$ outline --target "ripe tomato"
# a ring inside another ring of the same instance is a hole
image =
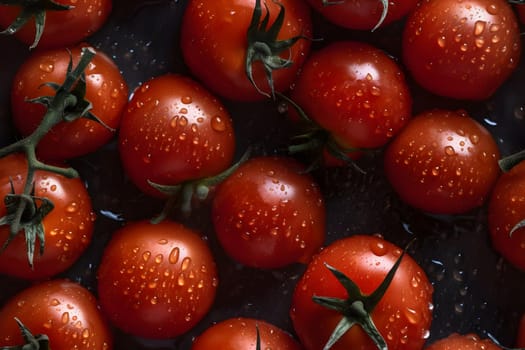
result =
[[[87,289],[76,283],[65,280],[59,279],[45,282],[31,286],[12,297],[0,310],[0,346],[11,346],[25,344],[14,318],[18,318],[29,330],[33,335],[44,334],[49,337],[49,346],[54,350],[89,349],[98,350],[111,350],[113,345],[112,335],[108,326],[97,305],[96,299]]]
[[[244,318],[241,317],[224,320],[213,325],[196,338],[190,350],[207,350],[215,348],[223,350],[242,350],[257,349],[257,331],[258,329],[260,340],[260,349],[297,350],[301,350],[301,346],[291,335],[274,325],[264,321],[251,318]]]
[[[170,74],[154,78],[137,89],[124,112],[119,133],[119,149],[122,162],[126,173],[139,189],[152,196],[162,197],[164,195],[149,184],[148,180],[161,185],[176,185],[184,181],[193,180],[215,175],[224,170],[231,164],[235,149],[235,141],[232,122],[229,113],[217,99],[201,86],[189,78],[178,75]]]
[[[425,346],[425,350],[476,350],[480,349],[487,350],[500,350],[502,349],[492,341],[488,339],[481,339],[478,335],[474,334],[467,334],[463,335],[454,333],[444,338],[439,340],[426,347]]]
[[[39,125],[46,111],[46,107],[38,103],[31,103],[26,100],[44,96],[52,96],[56,93],[50,86],[41,85],[49,82],[60,84],[64,81],[71,54],[65,49],[61,48],[50,50],[37,50],[21,65],[14,78],[11,93],[11,102],[14,125],[23,136],[31,134]],[[86,80],[86,99],[93,104],[91,112],[105,124],[114,130],[118,127],[122,113],[128,99],[128,88],[125,81],[118,68],[112,60],[102,52],[98,52],[92,60],[85,72]],[[98,122],[85,118],[80,118],[74,121],[58,123],[39,143],[37,149],[38,156],[45,159],[68,159],[86,154],[95,151],[110,140],[115,133]],[[74,66],[78,63],[82,46],[76,46],[71,51]]]
[[[375,148],[383,146],[404,126],[411,116],[411,96],[400,67],[388,56],[380,50],[367,44],[355,42],[336,42],[312,54],[304,66],[291,94],[291,99],[304,110],[307,116],[332,135],[335,141],[344,148]]]
[[[290,314],[296,333],[306,350],[323,349],[336,326],[343,317],[340,313],[315,303],[312,298],[318,296],[347,299],[357,296],[348,294],[345,288],[325,265],[330,265],[344,274],[357,285],[363,294],[372,293],[382,282],[402,253],[401,249],[377,236],[355,235],[333,242],[314,257],[296,286],[293,296]],[[420,266],[410,257],[405,255],[385,293],[371,313],[371,318],[390,350],[402,349],[404,350],[421,349],[427,337],[432,317],[432,300],[433,288]],[[376,350],[377,346],[358,324],[348,330],[330,349],[335,350],[350,349],[363,350]]]
[[[421,86],[436,94],[457,99],[469,99],[478,100],[488,98],[507,79],[517,66],[520,55],[520,34],[518,22],[511,6],[504,0],[469,0],[465,1],[449,0],[423,0],[407,20],[403,36],[403,60],[411,74]]]
[[[346,28],[362,30],[370,30],[374,28],[379,24],[384,8],[382,1],[374,0],[346,0],[340,1],[312,0],[308,0],[315,10],[319,11],[329,21]],[[393,1],[389,0],[388,3],[387,15],[379,26],[385,26],[404,17],[417,6],[418,0],[397,0]],[[328,2],[328,4],[323,3]]]
[[[57,274],[67,269],[80,257],[91,241],[94,228],[95,214],[92,209],[91,199],[81,179],[77,178],[69,178],[47,171],[36,171],[34,179],[34,196],[39,197],[47,197],[54,205],[54,209],[44,217],[42,224],[44,229],[45,245],[44,253],[40,256],[38,246],[42,243],[37,239],[32,269],[28,262],[26,239],[24,232],[20,232],[0,255],[0,273],[32,280],[43,279]],[[13,154],[0,159],[0,196],[1,200],[0,211],[0,217],[4,217],[7,213],[4,201],[5,196],[11,192],[11,182],[17,194],[22,193],[27,175],[27,162],[25,156],[21,154]],[[4,244],[9,235],[9,226],[3,224],[0,228],[0,244]]]
[[[310,175],[303,173],[305,167],[291,158],[265,157],[257,157],[246,161],[231,175],[219,185],[215,194],[212,207],[212,219],[219,242],[229,256],[244,265],[261,268],[277,268],[296,262],[307,263],[313,254],[319,250],[325,239],[325,213],[324,202],[319,188]]]
[[[489,229],[493,246],[502,255],[510,262],[517,267],[525,271],[525,228],[517,228],[511,235],[511,231],[517,224],[525,219],[525,162],[522,161],[509,171],[502,174],[497,181],[492,192],[489,204],[488,219]]]
[[[525,314],[523,314],[520,321],[517,338],[516,347],[521,348],[525,348]]]
[[[72,45],[80,42],[101,28],[108,18],[112,8],[112,0],[52,0],[57,4],[62,5],[71,6],[69,10],[61,11],[45,10],[45,24],[42,35],[38,43],[38,48],[57,48]],[[20,5],[0,5],[0,28],[7,28],[20,14],[23,7]],[[32,17],[15,35],[18,39],[27,44],[36,45],[35,36],[35,21]],[[34,0],[31,4],[25,6],[34,6]]]
[[[498,146],[488,131],[463,111],[431,110],[422,113],[414,118],[391,143],[385,151],[384,165],[387,178],[402,200],[412,206],[427,212],[443,214],[454,214],[463,213],[481,205],[486,199],[500,173],[498,164],[499,154]]]
[[[184,60],[194,75],[216,94],[232,100],[253,101],[267,98],[255,88],[247,77],[246,64],[248,45],[247,32],[251,22],[256,0],[189,0],[182,20],[181,35],[181,46]],[[283,23],[278,32],[276,40],[281,41],[300,36],[311,37],[312,28],[309,6],[302,0],[283,0],[278,2],[272,1],[265,1],[262,7],[262,16],[269,15],[268,29],[276,20],[282,5],[285,10]],[[275,91],[283,92],[288,89],[295,79],[298,71],[310,51],[310,39],[300,39],[289,48],[274,55],[294,63],[284,69],[273,69],[273,82]],[[265,93],[270,94],[270,87],[267,81],[265,70],[261,61],[254,61],[253,66],[253,74],[255,85]],[[271,48],[268,44],[258,40],[258,53],[268,55],[264,50]],[[275,64],[275,58],[266,57],[271,60],[270,65]]]
[[[127,333],[146,338],[168,338],[177,336],[189,330],[200,321],[210,308],[214,300],[218,281],[216,267],[212,254],[204,240],[195,232],[176,222],[166,221],[155,224],[145,221],[141,221],[128,224],[115,233],[105,250],[98,272],[98,293],[103,311],[113,324]]]

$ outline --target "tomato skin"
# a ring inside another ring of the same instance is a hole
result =
[[[256,319],[239,317],[224,320],[215,324],[207,329],[195,339],[190,350],[207,350],[215,348],[223,350],[255,350],[257,342],[257,328],[260,336],[260,348],[265,349],[288,350],[300,350],[301,346],[292,336],[276,326],[265,321]]]
[[[257,157],[246,161],[228,178],[219,185],[215,193],[212,206],[212,218],[217,236],[221,245],[230,257],[239,262],[248,266],[260,268],[279,268],[295,262],[307,263],[313,255],[320,249],[325,237],[325,225],[326,217],[323,198],[318,186],[310,176],[300,172],[305,170],[300,163],[288,157]]]
[[[478,335],[474,334],[467,334],[463,335],[455,333],[448,336],[433,343],[425,348],[425,350],[476,350],[480,349],[489,350],[500,350],[502,349],[492,341],[488,339],[481,339]]]
[[[470,0],[466,1],[446,0],[423,0],[407,20],[403,35],[402,46],[403,61],[411,74],[420,85],[435,94],[458,99],[482,100],[491,96],[516,68],[520,57],[521,48],[518,22],[511,6],[504,0]]]
[[[30,330],[33,335],[44,334],[49,337],[50,347],[54,350],[84,349],[89,350],[112,350],[113,342],[112,335],[105,319],[98,308],[96,299],[87,289],[76,283],[67,280],[55,279],[31,286],[12,297],[0,310],[0,346],[25,344],[14,317],[16,317]]]
[[[54,0],[57,4],[73,6],[71,9],[64,11],[47,11],[44,30],[41,38],[38,44],[37,48],[41,49],[48,48],[58,48],[76,44],[80,42],[95,32],[99,30],[106,21],[110,14],[112,9],[112,0]],[[6,28],[13,22],[20,12],[21,8],[17,6],[0,5],[0,28]],[[14,34],[19,40],[28,45],[33,44],[35,37],[35,30],[34,19],[31,19],[21,30]]]
[[[431,110],[417,115],[388,146],[384,155],[384,165],[387,178],[401,199],[410,205],[426,212],[441,214],[457,214],[466,212],[479,206],[484,203],[500,173],[498,164],[499,154],[498,147],[491,134],[481,125],[467,115],[465,111]]]
[[[344,147],[363,148],[375,148],[383,146],[401,129],[410,118],[412,101],[409,89],[399,66],[381,50],[364,43],[346,41],[333,43],[312,54],[304,65],[301,73],[291,93],[291,97],[306,113],[308,117],[332,134],[336,141]]]
[[[123,114],[119,136],[119,151],[125,172],[140,190],[152,196],[163,197],[165,196],[150,185],[148,180],[165,185],[175,185],[185,181],[199,179],[217,174],[229,167],[233,159],[235,148],[235,141],[232,121],[228,112],[219,100],[197,83],[189,78],[180,75],[168,74],[151,79],[136,90]]]
[[[153,224],[148,221],[131,222],[115,232],[105,250],[98,272],[98,292],[102,309],[112,323],[126,333],[147,338],[168,338],[177,336],[191,329],[209,310],[214,300],[218,283],[217,271],[212,254],[204,240],[195,232],[178,223],[170,221]]]
[[[61,84],[65,78],[70,56],[65,48],[46,50],[37,50],[20,66],[14,78],[11,93],[11,102],[14,124],[18,131],[25,137],[30,134],[38,127],[47,109],[41,104],[28,102],[25,100],[45,96],[54,96],[55,92],[52,88],[41,84],[50,82]],[[92,108],[91,112],[111,128],[117,129],[120,122],[121,115],[128,99],[128,87],[116,64],[106,55],[99,51],[92,60],[85,72],[86,78],[86,99],[92,103]],[[62,122],[55,126],[39,143],[37,147],[37,153],[40,158],[51,160],[60,160],[69,159],[93,152],[108,142],[116,134],[98,122],[85,118],[81,118],[72,122]],[[79,45],[71,49],[74,66],[78,63],[83,45]]]
[[[181,47],[185,62],[196,77],[215,93],[225,98],[238,101],[259,101],[268,98],[256,90],[247,77],[245,71],[245,60],[247,48],[247,39],[246,35],[255,5],[255,0],[243,0],[239,1],[223,0],[189,0],[185,10],[181,30]],[[312,27],[309,7],[304,1],[292,0],[283,0],[279,2],[286,10],[283,25],[277,37],[278,40],[285,40],[300,35],[310,38],[312,33]],[[289,50],[285,50],[280,56],[295,63],[287,68],[274,70],[273,77],[275,91],[283,92],[288,89],[296,78],[299,69],[309,53],[311,44],[309,39],[300,39]],[[262,64],[256,62],[253,67],[253,74],[257,87],[266,92],[270,92]],[[273,1],[262,2],[263,17],[266,13],[265,5],[270,10],[270,18],[269,23],[273,23],[279,13],[280,7]]]
[[[85,250],[91,241],[94,229],[95,214],[92,208],[91,199],[81,179],[77,178],[69,178],[53,173],[45,171],[36,171],[34,179],[36,196],[49,198],[54,203],[54,209],[42,220],[45,231],[45,250],[41,256],[38,251],[39,241],[37,240],[32,269],[28,263],[24,233],[19,233],[0,255],[0,273],[25,279],[34,280],[42,280],[64,271],[72,265]],[[3,199],[11,190],[10,180],[12,180],[16,193],[22,193],[27,173],[27,162],[25,156],[21,154],[13,154],[0,159],[0,195],[2,199],[0,207],[0,217],[6,216],[6,209]],[[0,242],[5,242],[9,234],[9,227],[4,225],[0,227]]]
[[[323,296],[339,298],[347,298],[346,290],[327,268],[325,264],[331,265],[346,275],[358,285],[363,293],[371,293],[377,288],[400,255],[402,251],[393,244],[376,236],[355,235],[333,242],[314,257],[296,286],[293,296],[290,314],[294,328],[302,344],[307,350],[322,349],[342,316],[337,312],[317,304],[312,300],[312,296]],[[433,288],[420,266],[410,257],[405,255],[387,291],[372,313],[372,319],[391,350],[399,349],[408,350],[422,348],[428,333],[432,317],[432,298]],[[351,328],[331,349],[336,350],[350,349],[363,350],[372,350],[378,348],[358,325]]]
[[[488,221],[490,234],[493,246],[499,253],[515,266],[525,271],[525,228],[520,228],[510,234],[511,229],[521,221],[525,219],[525,162],[520,162],[509,171],[502,174],[497,181],[495,185],[489,202]]]
[[[380,19],[383,10],[383,6],[380,1],[374,0],[348,0],[332,5],[323,5],[323,0],[308,0],[311,6],[331,22],[343,27],[351,29],[364,30],[371,30],[376,26]],[[412,10],[416,7],[418,0],[398,0],[389,2],[388,12],[381,26],[383,27],[406,16]]]
[[[517,338],[516,347],[520,348],[524,348],[525,346],[525,314],[523,314],[520,321]]]

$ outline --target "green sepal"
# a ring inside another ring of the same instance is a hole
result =
[[[371,314],[384,295],[387,289],[390,285],[406,251],[407,246],[385,277],[379,286],[370,294],[363,294],[357,284],[340,271],[326,263],[325,265],[347,291],[348,298],[344,299],[331,297],[317,296],[313,296],[312,300],[319,305],[338,312],[343,316],[329,338],[323,349],[328,350],[351,328],[357,324],[366,332],[376,345],[379,350],[388,350],[387,345],[385,340],[376,327],[372,319]]]
[[[25,342],[23,345],[5,346],[0,347],[0,350],[50,350],[49,339],[47,335],[41,334],[34,336],[30,331],[19,319],[15,317],[15,320],[17,323]]]
[[[306,39],[306,37],[300,35],[284,40],[276,40],[284,22],[285,12],[285,7],[277,1],[273,0],[280,8],[279,14],[273,23],[269,26],[269,9],[265,3],[266,13],[261,21],[262,13],[262,9],[260,0],[256,0],[251,22],[248,28],[247,33],[248,46],[246,54],[245,65],[245,71],[248,78],[257,91],[265,96],[275,98],[275,93],[273,79],[273,71],[279,69],[287,68],[293,64],[292,60],[288,58],[286,59],[279,56],[283,51],[288,50],[300,39]],[[258,87],[254,80],[252,67],[255,61],[260,61],[263,65],[268,84],[271,90],[271,95],[263,91]]]
[[[33,17],[35,21],[35,37],[33,42],[30,47],[31,50],[38,45],[44,30],[46,18],[46,11],[62,11],[71,9],[72,6],[60,4],[50,0],[0,0],[0,5],[20,6],[22,9],[20,13],[14,21],[4,30],[0,32],[0,34],[12,35],[20,30]]]
[[[370,31],[374,31],[380,27],[383,23],[388,13],[389,5],[389,1],[387,0],[381,0],[381,2],[383,9],[380,17],[378,21],[375,25]],[[325,6],[329,6],[342,4],[345,2],[343,1],[338,1],[322,0],[322,5]],[[521,1],[525,2],[525,0],[518,0],[516,1]],[[512,3],[512,0],[508,0],[511,1]]]
[[[34,194],[34,184],[30,195],[20,194],[15,193],[13,184],[11,180],[11,192],[4,197],[4,203],[7,211],[6,216],[0,218],[0,225],[10,225],[9,235],[0,249],[1,254],[21,230],[24,230],[25,238],[27,249],[27,257],[29,265],[33,268],[34,255],[37,242],[37,238],[39,242],[39,247],[38,251],[41,256],[44,252],[45,240],[45,230],[43,224],[43,220],[46,215],[53,210],[54,206],[52,202],[48,199],[43,197],[36,197]]]

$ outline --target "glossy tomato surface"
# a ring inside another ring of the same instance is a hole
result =
[[[115,63],[104,52],[99,51],[91,61],[85,72],[86,90],[85,99],[91,103],[91,112],[100,122],[86,118],[80,118],[71,122],[61,122],[38,143],[38,155],[44,159],[60,160],[69,159],[87,154],[96,150],[111,140],[120,124],[120,119],[128,98],[129,91],[125,80]],[[82,48],[88,45],[84,44],[69,48],[61,48],[35,51],[18,70],[12,82],[11,99],[11,108],[13,115],[13,121],[20,134],[26,136],[33,132],[44,117],[47,110],[44,105],[27,101],[44,96],[55,96],[54,88],[43,84],[50,83],[61,84],[65,80],[68,66],[71,58],[74,65],[78,63]]]
[[[453,333],[445,338],[439,340],[433,343],[425,348],[427,350],[474,350],[478,349],[495,350],[499,350],[502,349],[492,341],[488,339],[481,339],[478,335],[474,334],[468,334],[462,335],[457,333]]]
[[[9,301],[0,308],[0,346],[12,346],[25,344],[14,318],[18,318],[33,335],[46,334],[49,339],[50,348],[58,350],[67,350],[76,349],[109,350],[113,348],[113,338],[110,328],[100,310],[95,296],[88,290],[79,284],[65,279],[54,279],[36,284],[13,296]]]
[[[523,274],[494,250],[490,241],[486,219],[486,206],[475,209],[466,216],[430,216],[401,202],[384,177],[382,152],[365,153],[358,163],[368,174],[362,174],[348,166],[312,172],[325,198],[326,214],[326,244],[357,233],[382,233],[384,237],[403,248],[414,236],[418,238],[408,253],[424,268],[434,288],[434,309],[428,344],[445,337],[453,332],[485,334],[490,333],[508,347],[514,344],[521,315],[525,309]],[[194,210],[190,217],[175,214],[175,219],[202,233],[216,258],[219,280],[215,302],[207,314],[194,328],[183,335],[166,340],[150,340],[125,334],[114,327],[115,349],[160,350],[190,350],[194,339],[212,325],[227,318],[243,316],[264,319],[296,336],[289,317],[292,292],[305,267],[299,263],[275,270],[255,269],[232,261],[220,246],[210,219],[210,206],[204,204]],[[122,71],[131,91],[151,78],[167,73],[191,74],[183,59],[180,47],[180,26],[188,0],[170,1],[114,0],[114,10],[106,25],[87,41],[108,54]],[[113,141],[92,154],[69,161],[79,171],[91,195],[97,217],[92,244],[74,265],[59,276],[73,278],[93,291],[97,290],[96,270],[100,263],[102,253],[114,232],[128,222],[140,219],[149,219],[160,211],[163,205],[158,199],[145,196],[131,181],[122,168],[117,141]],[[432,108],[466,109],[475,119],[492,133],[503,156],[525,148],[523,133],[525,128],[524,107],[525,75],[524,62],[520,62],[518,68],[493,96],[484,102],[467,102],[438,97],[419,87],[406,75],[413,98],[414,114]],[[239,158],[249,146],[254,146],[252,154],[282,154],[295,127],[287,118],[282,105],[268,100],[255,103],[239,103],[223,99],[224,106],[231,115],[237,143],[235,158]],[[314,11],[312,15],[314,26],[312,37],[324,39],[311,41],[312,48],[320,49],[332,42],[351,38],[376,45],[400,63],[403,22],[392,23],[373,32],[348,30],[331,24]],[[12,37],[0,36],[0,47],[9,53],[0,56],[0,146],[6,145],[20,137],[11,120],[9,96],[12,80],[18,68],[31,53],[24,44]],[[10,296],[26,287],[29,283],[1,274],[0,303],[4,304]]]
[[[53,203],[54,209],[43,219],[44,243],[37,238],[32,268],[28,263],[27,246],[25,237],[26,231],[20,232],[0,255],[0,273],[32,280],[43,280],[66,270],[84,253],[92,239],[96,215],[92,207],[92,200],[84,184],[80,178],[69,178],[46,171],[36,171],[34,179],[34,195],[41,198],[46,197]],[[14,154],[0,159],[0,195],[4,198],[7,194],[12,193],[12,185],[16,193],[20,193],[25,185],[27,168],[27,162],[25,156],[21,154]],[[9,226],[3,224],[0,228],[0,242],[5,243],[9,235]],[[0,217],[4,217],[7,211],[6,206],[3,202],[0,208]],[[44,251],[41,255],[39,247],[42,242],[44,246]],[[37,199],[37,205],[41,204]]]

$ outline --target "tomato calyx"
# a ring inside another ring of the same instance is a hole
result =
[[[10,225],[10,235],[0,252],[4,250],[6,246],[21,230],[25,230],[26,240],[28,248],[28,259],[31,266],[33,261],[34,247],[38,237],[42,246],[43,242],[43,235],[42,220],[53,208],[53,203],[47,199],[34,196],[34,177],[37,170],[52,172],[69,178],[78,177],[77,171],[72,168],[68,168],[47,164],[37,159],[36,150],[38,143],[52,127],[65,120],[72,120],[72,112],[78,107],[80,114],[77,118],[86,116],[91,108],[91,104],[80,97],[86,85],[82,83],[82,77],[85,69],[95,54],[94,48],[82,48],[80,61],[74,70],[71,57],[69,63],[65,80],[62,85],[56,87],[56,95],[52,97],[43,97],[35,99],[34,102],[43,104],[47,106],[47,111],[38,127],[28,136],[1,149],[0,150],[0,158],[15,153],[24,153],[27,160],[27,172],[22,194],[15,194],[11,181],[12,193],[3,198],[7,209],[7,215],[0,220],[0,225]],[[43,246],[39,250],[43,252]]]
[[[359,325],[373,341],[379,350],[387,350],[388,348],[385,340],[376,327],[371,317],[371,313],[382,298],[392,281],[397,270],[400,265],[407,248],[405,249],[389,271],[379,286],[370,294],[363,294],[358,285],[344,274],[335,268],[325,263],[325,265],[347,291],[348,299],[320,296],[312,296],[314,302],[329,309],[336,311],[343,316],[335,328],[323,349],[328,350],[350,329],[355,325]]]
[[[50,350],[49,341],[48,336],[43,334],[33,335],[30,331],[19,319],[15,317],[15,320],[17,323],[25,342],[23,345],[7,346],[0,347],[0,350]]]
[[[236,163],[220,173],[216,175],[199,179],[187,181],[174,185],[163,185],[147,180],[150,185],[162,193],[166,194],[168,198],[160,214],[151,220],[152,223],[158,223],[162,221],[171,213],[179,209],[186,216],[190,216],[192,209],[192,201],[194,198],[201,202],[205,201],[208,197],[211,190],[227,178],[242,164],[249,159],[252,149],[248,149]]]
[[[383,8],[381,15],[378,21],[375,25],[370,31],[374,31],[380,27],[383,23],[388,13],[389,5],[389,1],[387,0],[381,0],[381,4]],[[346,1],[338,1],[322,0],[322,4],[323,6],[327,6],[338,5],[343,3]],[[525,1],[525,0],[516,0],[519,1]],[[512,2],[512,0],[508,1]]]
[[[285,8],[279,1],[273,0],[280,8],[277,19],[269,26],[269,9],[265,3],[266,13],[262,20],[262,9],[260,0],[256,0],[251,22],[248,28],[247,33],[248,46],[246,54],[245,65],[245,71],[248,78],[257,91],[263,95],[274,98],[275,96],[273,77],[273,71],[279,69],[287,68],[294,63],[290,58],[283,58],[279,56],[283,51],[288,50],[300,39],[306,39],[306,37],[300,35],[284,40],[276,40],[284,22]],[[258,86],[254,79],[252,67],[256,61],[260,61],[263,65],[268,84],[271,90],[270,94],[261,90]]]
[[[0,0],[0,5],[5,5],[20,6],[22,9],[17,18],[4,30],[0,32],[0,34],[11,35],[19,31],[32,18],[34,18],[35,24],[35,37],[33,42],[29,48],[32,49],[37,46],[43,33],[45,25],[47,11],[62,11],[69,10],[73,6],[59,4],[52,0]]]

